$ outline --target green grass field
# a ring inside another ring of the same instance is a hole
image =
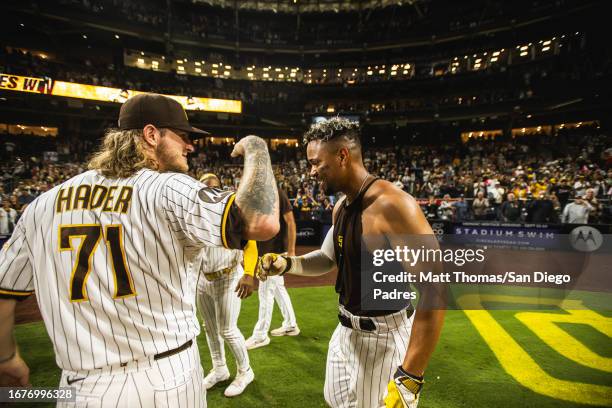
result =
[[[570,397],[592,404],[584,404],[543,395],[531,390],[531,384],[546,388],[548,384],[533,376],[532,366],[522,367],[522,360],[518,358],[510,366],[526,377],[529,388],[523,385],[505,369],[464,311],[448,311],[441,339],[426,375],[426,383],[419,406],[429,408],[540,407],[561,408],[594,406],[592,402],[598,402],[600,406],[612,406],[612,351],[610,333],[612,329],[612,318],[603,316],[597,321],[603,324],[606,334],[593,328],[589,320],[557,323],[560,329],[574,338],[599,357],[590,367],[571,360],[556,350],[564,344],[552,346],[534,333],[513,311],[491,311],[494,320],[516,343],[550,378],[562,380],[561,386],[571,388]],[[209,407],[326,407],[322,393],[327,345],[336,324],[336,296],[332,287],[289,289],[302,333],[297,337],[272,338],[271,345],[249,352],[256,379],[241,396],[233,399],[224,398],[223,391],[230,381],[213,388],[208,394]],[[31,381],[34,386],[56,386],[59,380],[59,370],[55,364],[52,346],[42,323],[18,325],[16,333],[22,354],[31,368]],[[255,295],[243,302],[239,325],[245,337],[249,336],[256,320],[258,301]],[[211,365],[204,335],[198,338],[204,369],[208,371]],[[272,329],[280,325],[280,313],[276,309]],[[510,343],[501,345],[502,352],[511,353],[513,349]],[[230,370],[234,375],[235,367],[228,351]],[[562,311],[547,311],[559,315],[567,314]]]

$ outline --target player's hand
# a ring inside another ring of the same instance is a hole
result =
[[[424,382],[423,380],[414,377],[407,373],[399,366],[393,378],[389,383],[387,387],[387,395],[384,400],[386,408],[416,408],[418,403],[419,393]]]
[[[236,285],[235,291],[240,299],[244,299],[248,297],[253,293],[254,285],[254,280],[253,276],[248,275],[244,274],[239,281],[237,287]]]
[[[285,272],[287,268],[288,264],[287,259],[283,256],[279,254],[273,253],[265,253],[260,259],[257,266],[256,271],[256,275],[259,280],[264,281],[266,280],[268,276],[272,276],[279,275]]]
[[[11,360],[0,364],[0,386],[5,387],[30,387],[29,378],[29,369],[24,360],[20,356],[18,352]]]
[[[264,145],[267,149],[267,145],[265,141],[259,137],[254,135],[250,135],[243,138],[237,143],[236,143],[230,157],[246,156],[244,155],[247,154],[254,144],[259,145]]]

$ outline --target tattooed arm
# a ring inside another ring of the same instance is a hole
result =
[[[261,241],[270,239],[277,234],[280,228],[279,217],[279,197],[266,143],[263,139],[252,135],[244,138],[237,143],[232,153],[232,157],[244,156],[244,166],[243,173],[237,193],[235,201],[242,214],[245,224],[243,239],[257,240]]]

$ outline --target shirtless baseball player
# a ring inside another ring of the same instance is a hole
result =
[[[241,306],[241,300],[251,295],[254,287],[254,273],[258,258],[257,247],[255,241],[249,241],[243,251],[209,247],[203,248],[201,256],[202,260],[198,279],[197,292],[197,301],[200,312],[204,321],[206,337],[213,364],[213,368],[204,379],[204,387],[208,390],[218,383],[229,379],[230,374],[226,364],[224,342],[227,342],[236,360],[237,368],[237,376],[223,393],[228,397],[233,397],[241,394],[254,379],[254,374],[249,362],[249,358],[244,336],[240,331],[237,324]],[[202,176],[200,180],[203,184],[210,188],[220,189],[221,184],[216,175],[208,173]],[[241,263],[244,258],[244,270]]]
[[[419,206],[411,196],[386,181],[371,176],[363,166],[358,125],[342,118],[333,118],[325,122],[313,125],[304,137],[312,176],[318,177],[326,194],[342,192],[347,196],[336,204],[333,213],[333,227],[328,233],[320,250],[296,257],[266,254],[262,257],[258,273],[264,280],[267,276],[287,273],[306,276],[315,276],[330,272],[334,266],[338,267],[336,290],[339,295],[339,323],[330,341],[327,359],[324,393],[327,403],[332,407],[416,407],[423,382],[424,373],[431,355],[435,348],[443,324],[444,310],[425,308],[414,311],[409,302],[404,309],[384,312],[363,308],[361,295],[361,236],[395,236],[399,234],[417,234],[434,235]]]
[[[189,134],[205,132],[191,126],[182,105],[170,98],[153,94],[140,94],[129,99],[121,107],[117,129],[107,131],[99,151],[89,161],[89,170],[57,186],[34,200],[20,219],[12,236],[0,254],[0,362],[0,382],[4,385],[26,385],[29,380],[29,370],[19,353],[12,334],[16,301],[35,293],[45,325],[54,346],[57,364],[62,370],[60,386],[76,387],[77,406],[118,407],[206,407],[206,401],[199,352],[194,340],[200,330],[196,315],[195,298],[197,274],[193,265],[204,246],[240,248],[243,240],[272,238],[278,231],[278,198],[266,143],[258,137],[248,136],[237,143],[232,156],[243,155],[245,160],[242,182],[236,194],[208,189],[196,180],[184,174],[188,169],[187,155],[194,150]],[[75,406],[68,402],[57,406]]]

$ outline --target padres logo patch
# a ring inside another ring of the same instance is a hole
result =
[[[229,195],[233,193],[232,191],[226,191],[218,188],[204,187],[198,192],[198,196],[202,201],[206,203],[215,204],[220,202]]]

